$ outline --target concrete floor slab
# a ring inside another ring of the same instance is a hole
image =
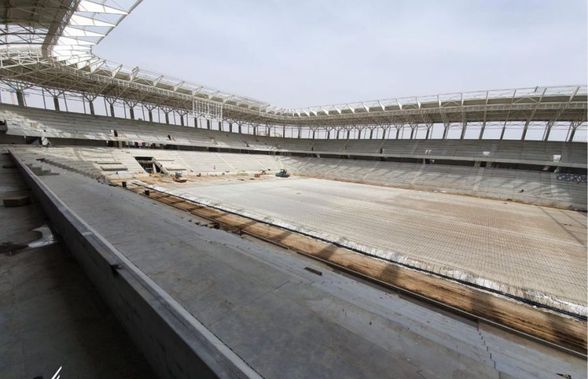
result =
[[[332,271],[325,266],[287,251],[243,238],[226,232],[195,225],[188,220],[185,213],[122,189],[103,185],[76,174],[56,169],[59,175],[40,177],[42,181],[80,217],[111,243],[229,347],[264,377],[498,377],[502,375],[529,376],[514,363],[504,364],[506,372],[497,371],[492,351],[502,345],[520,343],[500,336],[490,345],[484,342],[478,325],[407,299]],[[533,343],[537,355],[562,356],[560,363],[545,366],[540,358],[532,356],[532,360],[544,377],[553,376],[555,371],[585,376],[585,362],[577,358],[569,360],[567,354]],[[304,269],[309,265],[316,266],[324,273],[320,276]],[[113,226],[114,220],[126,230],[122,233]]]
[[[0,379],[15,379],[41,377],[50,378],[62,366],[61,377],[74,378],[153,378],[154,376],[148,363],[137,350],[125,332],[101,299],[74,259],[68,254],[60,243],[42,247],[0,251]],[[6,208],[1,205],[1,198],[18,194],[27,194],[28,190],[15,168],[3,168],[11,162],[6,155],[0,155],[0,240],[0,246],[26,245],[40,237],[33,229],[47,223],[38,203],[15,208]]]

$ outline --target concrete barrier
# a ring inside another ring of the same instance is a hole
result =
[[[119,251],[87,224],[60,200],[17,156],[13,154],[19,170],[51,221],[51,226],[75,257],[97,289],[159,376],[174,378],[204,378],[209,377],[252,378],[261,377],[249,366],[170,296],[135,266]]]

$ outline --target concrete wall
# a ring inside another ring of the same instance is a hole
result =
[[[162,377],[178,378],[235,377],[256,377],[255,373],[219,340],[168,295],[134,266],[119,252],[86,224],[50,191],[34,173],[16,157],[19,169],[50,219],[52,227],[74,255],[90,279],[158,374]]]

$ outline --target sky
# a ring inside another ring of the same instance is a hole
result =
[[[587,0],[398,0],[366,0],[360,1],[328,0],[220,0],[212,1],[190,0],[145,0],[94,49],[98,56],[132,67],[136,66],[231,93],[250,97],[279,106],[296,107],[465,91],[525,87],[586,84],[588,67]]]

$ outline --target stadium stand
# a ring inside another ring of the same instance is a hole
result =
[[[586,143],[578,143],[530,141],[460,140],[315,140],[257,136],[169,125],[101,116],[94,116],[76,113],[51,111],[5,105],[0,105],[0,119],[5,120],[7,125],[6,134],[10,136],[22,136],[48,138],[54,145],[75,144],[96,141],[107,141],[129,147],[150,146],[158,147],[175,146],[210,149],[283,153],[305,153],[311,155],[390,157],[422,159],[440,159],[529,164],[586,168]]]
[[[7,1],[2,4],[3,43],[0,53],[0,143],[3,204],[30,203],[27,211],[0,206],[9,224],[21,224],[16,241],[10,227],[0,229],[0,259],[8,264],[8,291],[0,302],[0,333],[12,342],[1,346],[9,359],[0,365],[0,377],[57,377],[55,365],[63,377],[150,377],[102,368],[116,348],[92,349],[87,340],[102,340],[102,331],[77,321],[93,308],[79,309],[59,294],[66,271],[83,270],[99,293],[87,299],[102,297],[158,376],[178,378],[207,377],[377,377],[529,377],[586,377],[586,214],[575,210],[586,210],[586,119],[588,88],[584,85],[503,89],[386,99],[300,108],[283,107],[103,59],[93,53],[93,48],[142,1],[84,0],[48,2]],[[37,219],[58,237],[53,240],[76,259],[79,266],[56,271],[53,258],[41,269],[30,259],[46,255],[30,248],[38,241],[29,219]],[[41,307],[19,306],[11,300],[19,295],[28,304],[31,291],[43,298]],[[48,315],[62,319],[69,327],[47,327]],[[37,277],[49,278],[44,292],[39,290]],[[68,355],[54,348],[66,339]],[[21,328],[22,314],[33,327]],[[78,315],[71,324],[68,308]]]
[[[22,154],[62,167],[94,177],[122,178],[147,174],[136,160],[148,156],[164,174],[201,175],[218,175],[262,172],[272,173],[283,167],[296,175],[378,185],[462,194],[505,200],[511,200],[533,204],[586,210],[586,176],[577,175],[570,179],[558,173],[544,171],[437,164],[414,163],[372,160],[297,157],[274,155],[203,152],[150,149],[128,149],[81,147],[16,147]]]

